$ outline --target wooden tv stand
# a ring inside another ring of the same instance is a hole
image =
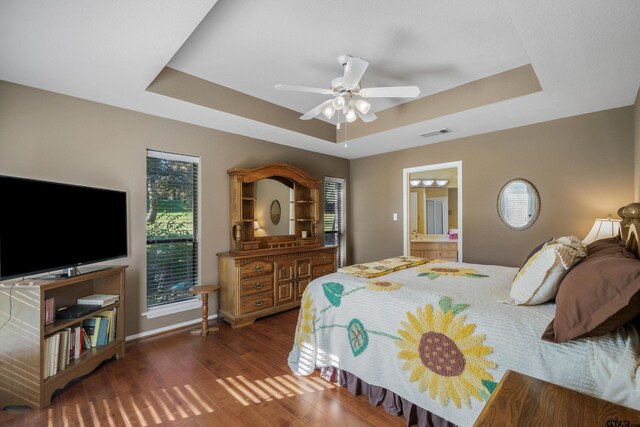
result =
[[[0,284],[0,326],[8,319],[9,307],[11,307],[11,319],[0,331],[0,406],[0,411],[8,406],[28,406],[34,409],[42,409],[50,404],[52,394],[57,390],[63,388],[72,380],[90,373],[102,362],[113,357],[119,357],[125,355],[125,271],[128,266],[115,266],[107,269],[57,280],[40,280],[36,279],[10,280]],[[116,338],[107,345],[84,350],[79,358],[71,361],[65,370],[58,371],[56,375],[45,379],[44,367],[45,347],[44,342],[45,338],[68,327],[79,326],[83,321],[113,307],[117,307]],[[57,308],[75,304],[77,298],[93,294],[119,294],[119,301],[87,315],[76,319],[60,319],[49,325],[45,325],[45,299],[53,297]]]

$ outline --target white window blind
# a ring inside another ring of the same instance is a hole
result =
[[[504,191],[501,203],[501,210],[507,223],[514,227],[521,227],[526,225],[533,214],[533,207],[534,203],[525,183],[511,183]]]
[[[340,178],[325,177],[324,186],[324,227],[325,245],[338,245],[337,255],[338,267],[344,266],[346,262],[345,218],[345,180]]]
[[[147,241],[147,306],[151,307],[194,298],[188,289],[198,283],[198,167],[199,159],[195,157],[147,150],[147,206],[146,227]]]

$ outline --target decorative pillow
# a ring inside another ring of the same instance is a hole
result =
[[[519,272],[534,254],[535,254],[547,243],[555,239],[553,238],[550,239],[545,241],[541,243],[532,250],[525,259],[518,271]]]
[[[510,291],[511,303],[519,305],[535,305],[544,303],[556,297],[560,282],[567,272],[587,254],[587,250],[579,239],[573,236],[559,238],[548,242],[526,262],[515,277]]]
[[[614,239],[602,239],[610,241],[596,241],[588,246],[589,255],[566,275],[560,286],[556,299],[556,310],[555,317],[543,334],[542,339],[559,343],[582,337],[603,335],[624,325],[640,314],[640,261],[631,253],[626,250]]]

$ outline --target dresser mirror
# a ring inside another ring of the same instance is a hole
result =
[[[257,222],[257,229],[254,223],[255,236],[260,237],[268,236],[289,235],[295,234],[294,220],[295,212],[293,208],[294,196],[294,183],[287,179],[264,178],[255,182],[255,210],[254,215]]]
[[[291,165],[276,163],[249,169],[237,168],[229,170],[231,189],[231,247],[233,252],[238,252],[267,249],[276,249],[296,246],[317,245],[321,243],[317,232],[320,215],[318,203],[321,181],[311,177],[301,170]]]
[[[526,179],[518,178],[507,182],[502,188],[498,196],[497,205],[498,214],[503,223],[512,230],[523,230],[531,227],[538,217],[540,209],[540,198],[537,190],[533,184]]]

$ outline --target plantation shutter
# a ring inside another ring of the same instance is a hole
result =
[[[195,298],[188,289],[198,283],[198,169],[199,158],[195,157],[147,150],[147,216],[146,220],[147,244],[147,306],[150,307]]]
[[[339,178],[325,177],[324,186],[324,227],[325,245],[338,245],[337,256],[338,267],[344,266],[346,262],[346,256],[345,225],[345,180]]]
[[[514,227],[521,227],[527,224],[530,218],[533,214],[533,208],[534,204],[532,198],[528,193],[526,184],[517,182],[509,185],[504,191],[501,203],[501,210],[507,223]]]

